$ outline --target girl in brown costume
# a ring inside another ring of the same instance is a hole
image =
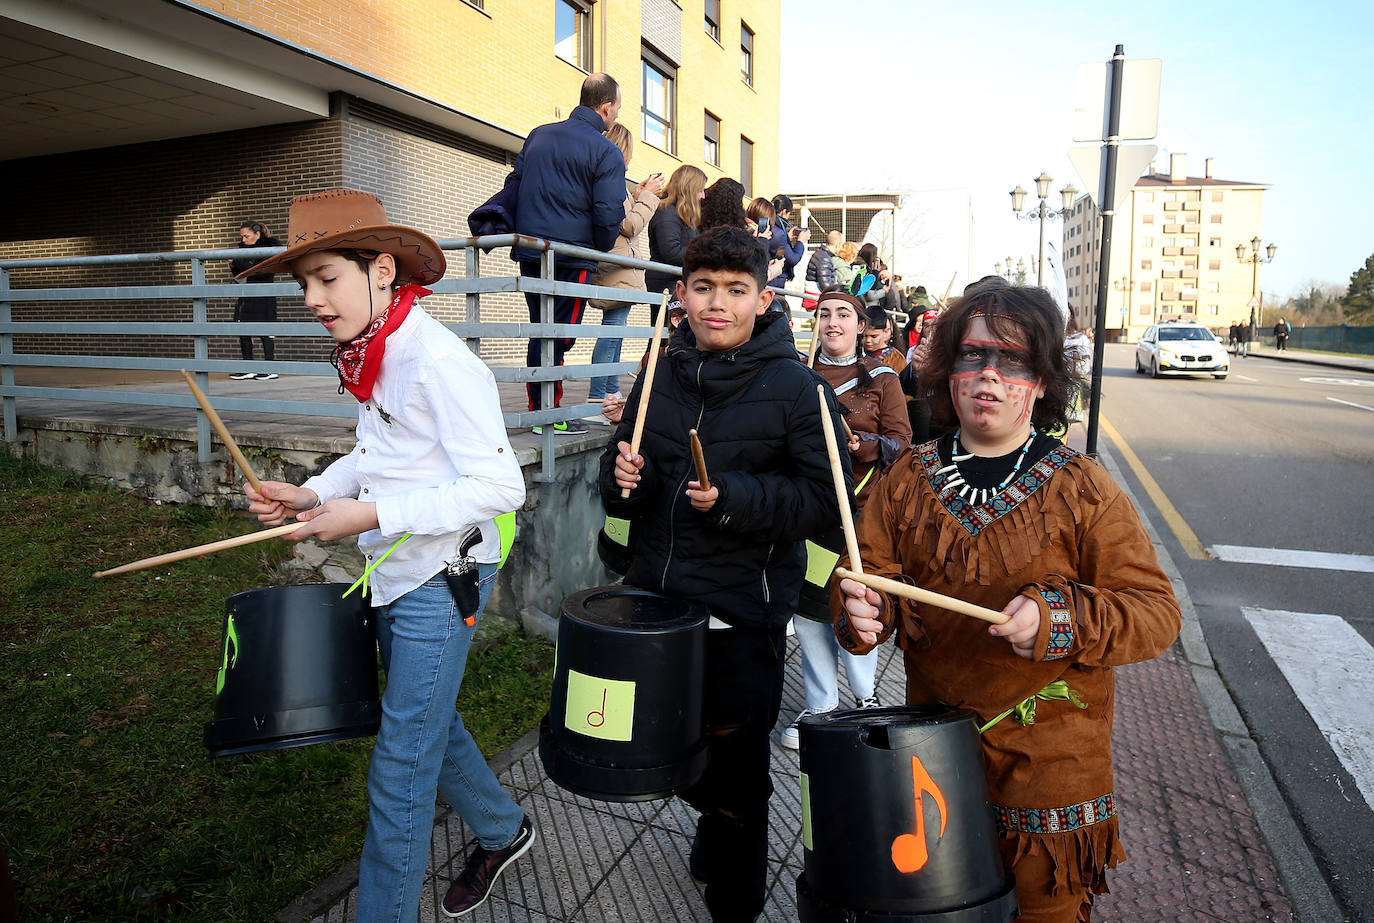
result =
[[[978,290],[959,300],[938,321],[923,378],[930,377],[932,413],[959,428],[902,456],[875,489],[856,528],[864,570],[1004,611],[1010,621],[990,627],[969,617],[875,592],[847,579],[834,590],[837,638],[849,651],[865,652],[895,633],[905,659],[908,704],[947,703],[979,715],[986,768],[1004,859],[1015,874],[1023,921],[1089,920],[1094,895],[1106,892],[1105,870],[1124,859],[1115,810],[1111,750],[1115,666],[1156,657],[1175,639],[1181,622],[1178,605],[1130,500],[1100,465],[1039,431],[1063,426],[1075,379],[1064,358],[1062,323],[1053,300],[1039,288],[1005,287]]]

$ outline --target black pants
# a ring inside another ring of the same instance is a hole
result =
[[[714,922],[753,921],[763,908],[767,878],[768,804],[773,788],[769,772],[771,757],[770,733],[780,711],[785,650],[785,630],[730,628],[708,632],[705,690],[705,716],[708,738],[708,765],[701,779],[681,796],[701,813],[697,828],[701,861],[706,880],[705,900]]]
[[[555,296],[553,323],[568,324],[579,324],[585,305],[583,297]],[[555,269],[555,280],[560,282],[587,283],[589,276],[589,269],[561,268]],[[541,367],[542,339],[530,338],[527,349],[527,366],[532,368]],[[541,323],[541,294],[526,292],[525,296],[531,323]],[[576,343],[574,338],[554,338],[554,366],[562,366],[565,353]],[[528,382],[527,386],[528,406],[530,410],[540,410],[542,382]],[[535,262],[520,262],[521,277],[539,277],[539,264]],[[555,382],[555,407],[560,406],[563,392],[563,382]]]
[[[262,321],[277,321],[277,307],[275,297],[243,297],[238,300],[234,319],[239,322]],[[239,336],[242,359],[253,360],[253,345],[252,338],[248,336]],[[274,338],[270,336],[259,337],[263,347],[264,357],[268,362],[274,360]]]

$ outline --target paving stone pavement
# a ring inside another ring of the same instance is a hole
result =
[[[1227,921],[1231,923],[1292,919],[1292,912],[1258,828],[1205,711],[1178,645],[1154,661],[1119,668],[1115,735],[1118,801],[1128,860],[1108,875],[1111,893],[1098,899],[1093,919],[1108,921]],[[540,836],[531,852],[498,881],[488,902],[464,919],[479,923],[534,922],[707,921],[701,886],[686,871],[696,812],[677,799],[625,804],[595,802],[559,789],[546,775],[529,734],[507,752],[500,777],[532,818]],[[781,923],[798,920],[794,884],[803,867],[797,753],[777,744],[777,733],[802,705],[800,652],[790,638],[782,717],[774,733],[768,901],[760,920]],[[472,836],[460,819],[446,812],[436,823],[420,921],[446,921],[438,906],[453,876],[460,871]],[[904,699],[904,670],[891,644],[880,651],[879,695],[886,704]],[[279,917],[336,923],[353,921],[353,890],[311,916]]]

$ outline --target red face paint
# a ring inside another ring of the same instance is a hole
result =
[[[1006,454],[1028,437],[1035,399],[1044,392],[1030,365],[1029,356],[1015,345],[991,336],[982,317],[971,318],[965,337],[961,341],[949,382],[951,398],[961,426],[961,440],[970,450],[987,455]]]

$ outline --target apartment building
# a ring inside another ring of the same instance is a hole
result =
[[[8,0],[0,10],[0,109],[7,121],[0,156],[11,179],[9,200],[0,221],[0,259],[233,247],[241,220],[255,219],[282,235],[290,197],[344,185],[379,194],[393,220],[425,229],[440,239],[467,236],[466,215],[499,187],[530,129],[569,116],[587,73],[606,70],[623,85],[622,120],[638,137],[631,177],[695,163],[713,179],[727,175],[764,194],[777,191],[780,0],[390,0],[384,3],[343,3],[320,0],[122,0],[117,5],[91,0]],[[16,285],[98,285],[190,281],[185,264],[85,272],[24,270],[13,274]],[[147,320],[189,317],[189,305],[120,303],[116,319]],[[484,320],[521,319],[524,303],[517,296],[484,300]],[[47,304],[44,318],[89,319],[89,305]],[[462,298],[451,296],[435,308],[448,321],[462,317]],[[315,356],[303,340],[283,341],[282,357]],[[297,299],[282,299],[281,320],[306,319]],[[227,320],[233,300],[211,301],[210,320]],[[524,346],[494,344],[496,359],[524,357]],[[68,340],[18,345],[23,352],[62,349]],[[500,252],[484,261],[487,275],[505,264]],[[227,267],[213,267],[207,282],[228,281]],[[16,305],[15,319],[29,319],[39,307]]]
[[[1114,223],[1105,327],[1110,339],[1135,341],[1152,322],[1185,318],[1215,329],[1249,317],[1255,266],[1237,259],[1236,246],[1262,234],[1262,196],[1268,184],[1215,178],[1212,158],[1204,160],[1202,176],[1187,176],[1185,154],[1171,154],[1168,173],[1157,173],[1154,163],[1135,185]],[[1101,221],[1092,199],[1082,195],[1067,216],[1062,243],[1069,299],[1080,326],[1092,325],[1099,273]]]

